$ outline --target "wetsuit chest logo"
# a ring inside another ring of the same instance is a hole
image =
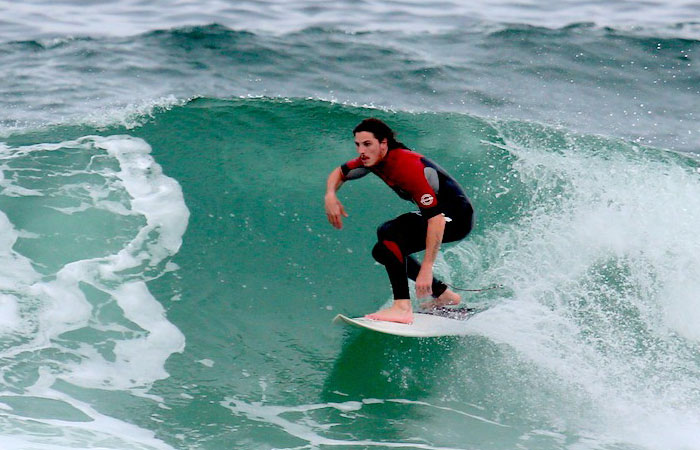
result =
[[[429,206],[433,203],[434,197],[430,194],[425,194],[421,196],[420,203],[425,206]]]

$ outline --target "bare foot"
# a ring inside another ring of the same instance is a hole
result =
[[[423,303],[420,306],[421,309],[427,310],[434,309],[446,306],[451,306],[456,305],[460,303],[461,299],[460,295],[456,293],[449,289],[446,289],[439,297]]]
[[[406,324],[410,324],[413,323],[413,315],[411,301],[409,300],[394,300],[394,304],[390,307],[371,314],[366,315],[365,318],[376,320],[394,322]]]

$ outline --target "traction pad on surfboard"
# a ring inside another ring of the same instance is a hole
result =
[[[465,320],[476,312],[476,309],[472,308],[464,307],[456,308],[440,307],[435,309],[427,310],[419,310],[415,312],[424,314],[433,315],[458,320]]]

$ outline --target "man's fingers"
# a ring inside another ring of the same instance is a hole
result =
[[[341,202],[336,199],[335,201],[326,200],[326,208],[327,216],[329,223],[333,226],[338,229],[342,229],[342,217],[349,217],[344,208]]]
[[[342,220],[339,215],[329,213],[327,216],[328,218],[329,223],[334,227],[338,229],[342,228]]]
[[[332,211],[327,212],[327,216],[329,221],[335,228],[340,229],[342,228],[342,217],[348,217],[348,215],[345,211],[343,206],[339,201],[334,209],[333,207]]]

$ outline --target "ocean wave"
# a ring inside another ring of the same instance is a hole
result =
[[[169,356],[184,349],[184,335],[166,318],[164,309],[148,289],[147,282],[174,268],[168,262],[180,247],[189,214],[177,182],[164,175],[149,154],[151,148],[141,140],[123,135],[106,137],[88,136],[69,141],[3,147],[0,156],[0,177],[2,181],[0,223],[5,237],[0,246],[0,258],[5,268],[0,277],[0,352],[5,376],[0,384],[0,412],[1,445],[5,448],[65,448],[101,446],[108,448],[158,449],[171,448],[146,429],[106,415],[99,406],[83,401],[77,392],[95,389],[140,397],[145,404],[160,400],[147,392],[155,381],[169,377],[164,365]]]
[[[673,149],[696,152],[694,117],[698,80],[693,64],[700,41],[663,33],[607,28],[585,22],[557,28],[513,24],[479,25],[430,33],[413,30],[350,32],[339,27],[316,26],[281,34],[248,31],[213,23],[163,29],[130,36],[37,40],[0,44],[0,61],[10,75],[0,89],[0,104],[6,112],[0,124],[2,134],[37,126],[85,121],[88,126],[130,121],[139,110],[198,97],[230,98],[250,96],[330,99],[345,104],[370,105],[403,111],[459,112],[489,117],[504,117],[562,124],[583,133],[600,133]],[[688,23],[667,28],[681,30],[684,35],[695,26]]]
[[[490,438],[503,447],[526,439],[556,449],[562,440],[605,447],[682,448],[696,441],[697,433],[678,424],[697,423],[698,334],[696,328],[698,244],[694,227],[699,209],[698,159],[618,138],[582,133],[536,121],[496,119],[465,113],[402,111],[302,98],[238,98],[199,98],[157,112],[133,129],[50,128],[36,134],[16,135],[4,143],[0,206],[6,217],[0,252],[6,263],[0,275],[6,289],[0,303],[6,390],[20,390],[20,399],[9,400],[0,417],[17,417],[11,406],[39,397],[79,424],[87,416],[96,420],[88,440],[114,430],[102,418],[138,425],[143,439],[124,445],[133,448],[199,445],[203,438],[237,446],[361,442],[367,445],[422,443],[427,447],[466,448]],[[358,315],[376,309],[391,296],[384,272],[369,256],[377,224],[413,208],[372,176],[345,185],[340,194],[349,216],[341,233],[328,226],[321,202],[327,172],[355,155],[351,129],[366,116],[382,117],[398,131],[401,141],[441,163],[467,190],[478,214],[475,230],[461,243],[446,246],[435,267],[436,275],[459,287],[506,285],[465,299],[487,309],[465,323],[466,337],[443,341],[414,342],[345,333],[329,324],[336,312]],[[27,382],[36,389],[23,391],[26,372],[40,374]],[[66,445],[84,441],[72,434],[61,436]],[[205,434],[191,410],[208,421]],[[24,422],[19,423],[20,436],[33,436]],[[52,206],[37,219],[38,204]],[[36,352],[23,351],[40,342],[46,345]],[[133,404],[145,406],[144,414],[134,413]],[[453,426],[468,421],[468,431]],[[59,254],[46,250],[60,244]]]
[[[144,33],[161,27],[172,28],[218,22],[230,28],[283,34],[311,27],[333,27],[351,31],[412,30],[419,32],[440,32],[451,29],[464,28],[478,22],[505,23],[519,23],[556,28],[579,22],[595,22],[603,26],[662,26],[684,22],[690,17],[697,17],[697,6],[687,2],[650,2],[629,7],[625,2],[610,2],[604,5],[592,2],[561,2],[555,5],[538,1],[523,5],[509,0],[465,3],[453,0],[438,2],[386,2],[362,4],[363,20],[354,20],[359,7],[355,2],[347,0],[322,5],[299,1],[276,3],[246,0],[233,5],[217,1],[199,2],[195,5],[187,2],[174,5],[159,0],[147,5],[134,0],[122,0],[106,8],[96,4],[81,4],[77,6],[68,2],[59,5],[41,0],[33,0],[20,8],[0,7],[4,21],[5,34],[29,36],[44,35],[99,35],[122,36]]]

